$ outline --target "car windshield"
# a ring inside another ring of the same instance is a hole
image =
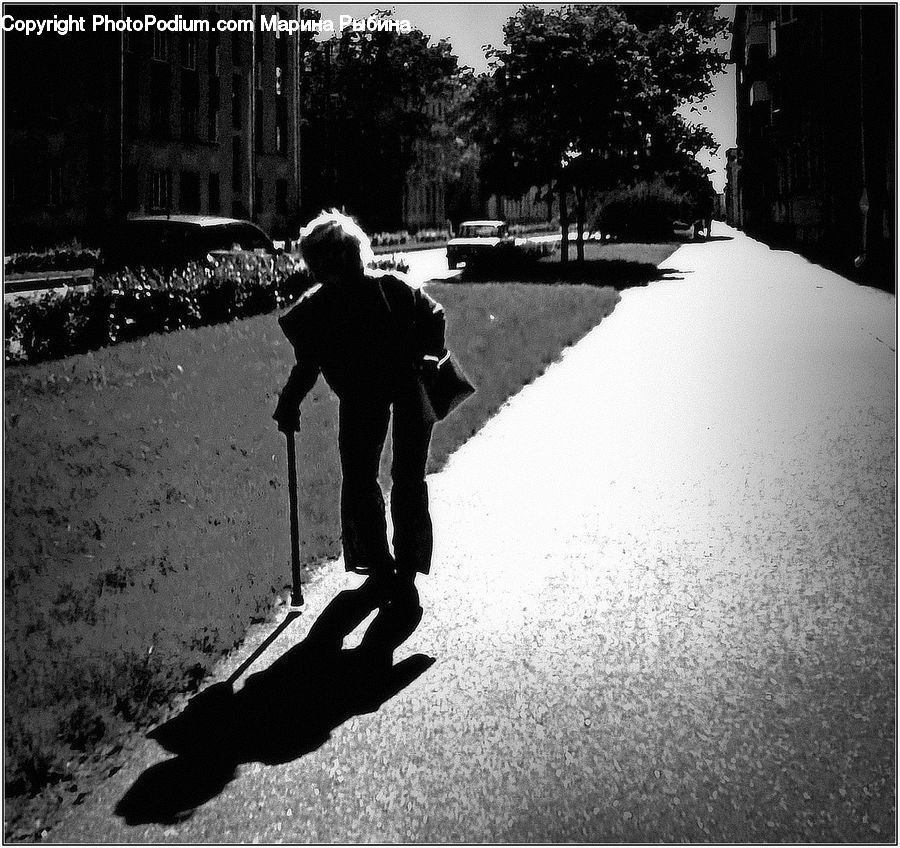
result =
[[[212,251],[229,251],[234,249],[248,251],[261,249],[268,250],[269,246],[265,236],[253,226],[242,224],[231,224],[222,226],[210,227],[205,235],[207,250]]]
[[[503,235],[503,228],[495,225],[462,225],[460,232],[460,237],[497,237]]]

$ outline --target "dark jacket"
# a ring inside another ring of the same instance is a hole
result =
[[[445,318],[442,307],[420,289],[414,288],[399,276],[386,272],[366,271],[366,283],[351,291],[318,285],[306,292],[292,309],[278,321],[294,349],[297,361],[283,390],[279,405],[296,408],[315,383],[320,372],[341,400],[390,403],[409,382],[423,355],[441,355],[444,349]]]

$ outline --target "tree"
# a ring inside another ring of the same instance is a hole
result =
[[[471,130],[482,148],[486,182],[498,191],[518,192],[530,185],[548,185],[558,194],[563,241],[562,260],[567,260],[568,196],[574,194],[578,257],[583,260],[583,227],[588,193],[647,178],[661,169],[685,167],[686,155],[712,143],[711,136],[673,118],[677,106],[710,93],[712,76],[726,61],[712,41],[725,25],[709,7],[628,7],[576,5],[550,11],[524,6],[504,26],[505,48],[490,50],[491,71],[473,85]]]
[[[486,184],[500,191],[520,193],[533,185],[546,186],[558,195],[563,242],[562,261],[567,261],[569,193],[575,191],[577,221],[582,228],[584,180],[596,177],[598,170],[609,169],[609,152],[618,149],[631,118],[621,106],[634,86],[627,72],[633,65],[628,52],[634,31],[614,6],[577,6],[551,11],[525,6],[509,19],[504,28],[505,48],[489,50],[491,73],[477,81],[472,100],[472,130],[482,149]],[[579,254],[584,249],[579,237]]]
[[[402,196],[405,178],[416,159],[416,141],[432,138],[432,122],[425,112],[430,99],[446,96],[458,71],[458,62],[446,40],[430,45],[428,37],[418,29],[408,33],[392,31],[355,31],[348,27],[326,42],[309,41],[304,44],[301,80],[301,126],[303,150],[304,213],[312,213],[326,206],[346,207],[369,228],[397,227],[402,219]],[[388,12],[377,12],[375,17],[388,18]],[[317,12],[307,12],[310,18],[319,16]]]

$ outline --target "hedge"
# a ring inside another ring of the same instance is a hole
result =
[[[169,274],[143,268],[97,279],[89,290],[68,289],[63,294],[49,292],[34,299],[21,299],[6,305],[5,362],[9,364],[41,361],[80,353],[147,335],[213,324],[272,311],[284,307],[302,294],[312,282],[296,255],[282,254],[274,258],[242,255],[223,259],[211,268],[195,264]],[[406,269],[390,261],[380,261],[375,267]]]
[[[690,198],[666,184],[661,178],[650,182],[642,182],[633,186],[606,193],[603,198],[601,206],[591,228],[622,239],[652,240],[672,237],[674,221],[691,218],[691,203]]]
[[[99,250],[71,246],[73,247],[58,247],[39,252],[30,251],[13,254],[4,259],[4,270],[6,274],[15,273],[78,270],[94,267],[98,257]]]

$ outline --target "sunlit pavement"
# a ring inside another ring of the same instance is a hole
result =
[[[104,784],[49,840],[219,842],[894,841],[895,300],[716,224],[713,235],[733,238],[686,245],[665,261],[671,279],[625,291],[616,312],[515,398],[430,481],[437,546],[433,573],[420,580],[425,618],[395,659],[422,652],[437,662],[374,713],[353,716],[314,752],[281,765],[242,764],[235,779],[184,823],[125,826],[111,810],[144,769],[170,755],[144,742],[136,760]],[[256,666],[264,668],[303,636],[333,594],[360,581],[335,564],[313,576],[303,614]]]

